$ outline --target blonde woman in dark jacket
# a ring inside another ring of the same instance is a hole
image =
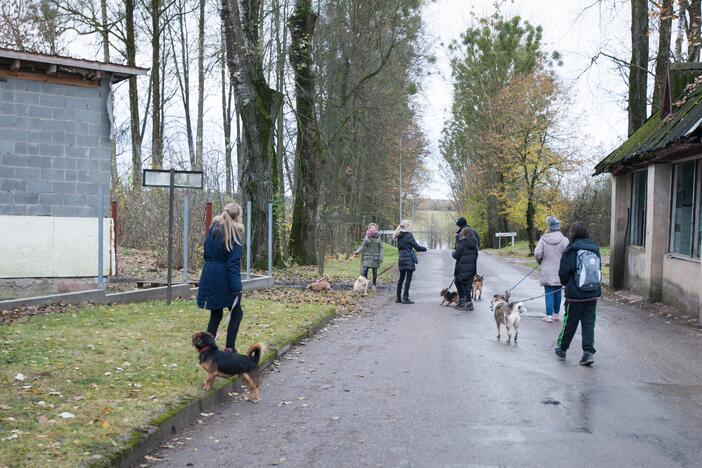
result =
[[[396,303],[411,304],[415,303],[409,297],[409,291],[415,267],[416,252],[425,252],[428,248],[419,245],[413,237],[411,224],[409,220],[403,220],[395,231],[393,237],[396,241],[399,253],[398,260],[398,266],[400,274],[397,286],[397,290]],[[404,293],[401,297],[401,295],[404,282]]]

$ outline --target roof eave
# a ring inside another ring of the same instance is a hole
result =
[[[19,61],[57,65],[68,67],[99,71],[111,74],[118,78],[117,82],[133,76],[145,75],[148,70],[147,68],[136,67],[81,59],[28,52],[18,51],[10,49],[0,48],[0,58]]]

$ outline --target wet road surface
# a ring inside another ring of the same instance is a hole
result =
[[[179,435],[174,449],[163,449],[155,454],[166,459],[157,466],[232,466],[351,467],[356,466],[479,467],[683,467],[702,466],[702,340],[699,332],[604,300],[600,303],[595,334],[596,361],[591,369],[577,365],[581,354],[579,331],[564,363],[552,356],[560,323],[542,323],[543,299],[531,301],[521,323],[518,346],[497,341],[489,300],[495,292],[512,287],[526,272],[492,256],[480,254],[478,271],[486,276],[486,291],[472,313],[439,306],[439,290],[450,283],[453,263],[447,250],[421,254],[411,293],[416,305],[399,305],[388,295],[374,299],[376,311],[337,321],[325,331],[288,355],[277,369],[263,376],[260,404],[237,401],[219,407],[216,413]],[[513,298],[527,298],[543,293],[534,274],[514,291]]]

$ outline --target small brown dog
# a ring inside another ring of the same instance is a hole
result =
[[[310,284],[309,284],[307,288],[315,292],[319,292],[331,290],[331,283],[327,275],[321,277],[321,278]]]
[[[475,300],[482,300],[482,293],[484,282],[484,276],[478,275],[476,274],[473,279],[472,286],[471,297]]]
[[[446,288],[441,290],[440,295],[442,299],[440,305],[444,305],[445,302],[448,307],[452,303],[457,305],[459,300],[458,293],[450,291]]]

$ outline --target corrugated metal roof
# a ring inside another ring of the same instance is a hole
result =
[[[700,139],[694,136],[702,121],[702,77],[697,76],[692,84],[687,85],[679,100],[674,103],[674,111],[661,120],[660,113],[653,114],[632,136],[595,166],[595,174],[611,171],[615,166],[636,164],[654,157],[656,152],[667,148],[677,143],[688,142],[698,143]]]

